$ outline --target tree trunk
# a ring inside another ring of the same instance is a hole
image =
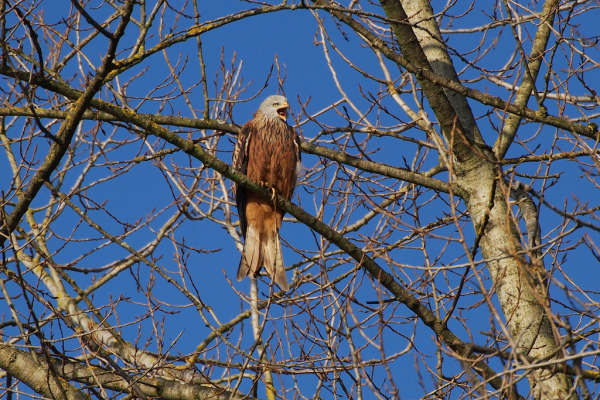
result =
[[[456,112],[456,128],[451,132],[443,130],[444,135],[455,156],[453,162],[457,185],[462,189],[463,197],[476,231],[481,237],[480,246],[497,294],[508,330],[505,334],[513,341],[513,347],[520,353],[543,359],[553,354],[557,348],[555,337],[547,315],[551,315],[547,297],[541,284],[533,279],[523,253],[518,232],[510,216],[507,191],[502,185],[500,168],[495,167],[496,158],[490,148],[483,143],[470,108],[462,95],[446,91],[445,94]],[[420,0],[414,1],[382,0],[381,4],[388,18],[417,24],[410,30],[406,24],[392,24],[397,39],[405,56],[422,68],[431,70],[447,79],[458,80],[449,55],[444,45],[429,2]],[[541,370],[535,370],[529,378],[535,399],[577,398],[566,375],[559,373],[555,374]],[[436,110],[439,100],[430,98],[439,94],[423,89],[436,116],[447,115]],[[440,121],[440,126],[448,126],[448,121]],[[420,44],[420,50],[415,44],[415,40]],[[423,54],[427,61],[423,62]]]

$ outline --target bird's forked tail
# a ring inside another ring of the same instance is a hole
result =
[[[246,276],[255,276],[262,265],[271,277],[285,291],[289,290],[285,268],[283,261],[280,241],[278,229],[269,229],[265,232],[260,232],[252,225],[248,225],[243,252],[240,262],[237,274],[237,280],[240,281]]]

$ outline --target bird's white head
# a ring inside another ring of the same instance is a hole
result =
[[[264,100],[261,104],[258,111],[264,115],[268,117],[278,117],[285,121],[286,121],[289,107],[288,100],[284,96],[276,95],[271,95]]]

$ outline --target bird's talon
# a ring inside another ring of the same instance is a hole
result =
[[[268,189],[271,193],[271,199],[274,204],[276,203],[276,193],[277,195],[276,189],[271,186],[268,182],[264,181],[260,181],[259,184],[266,189]]]

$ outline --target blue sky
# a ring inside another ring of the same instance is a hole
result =
[[[301,111],[297,101],[308,102],[307,111],[312,114],[341,99],[325,60],[322,47],[313,44],[319,29],[316,20],[308,11],[284,11],[244,19],[202,35],[203,52],[211,95],[222,78],[220,61],[222,53],[226,71],[230,71],[233,57],[247,88],[241,99],[252,99],[267,79],[270,69],[277,63],[286,77],[283,88],[296,114]],[[174,234],[178,245],[165,241],[155,252],[156,263],[177,275],[175,258],[184,244],[197,249],[221,251],[206,253],[187,251],[189,271],[199,296],[225,323],[247,307],[225,279],[231,279],[236,290],[248,293],[248,280],[237,283],[234,278],[240,256],[233,241],[223,227],[205,219],[201,221],[184,221]],[[111,215],[98,211],[89,211],[111,234],[120,235],[122,228],[117,220],[142,227],[126,241],[137,249],[153,238],[155,230],[174,213],[172,188],[167,185],[163,172],[154,163],[135,164],[127,173],[91,188],[84,194],[105,203]],[[172,345],[171,355],[190,353],[210,331],[187,300],[161,279],[153,279],[146,266],[138,265],[94,293],[99,306],[122,296],[128,298],[118,304],[119,323],[130,323],[146,313],[147,296],[136,287],[136,279],[145,291],[150,286],[155,297],[166,303],[163,310],[179,314],[157,313],[157,319],[165,318],[165,347]],[[418,352],[393,364],[396,382],[403,390],[402,398],[419,398],[434,386],[427,378],[422,389],[414,365],[435,365],[432,332],[419,323],[414,341]],[[580,178],[582,170],[567,160],[554,163],[544,174],[561,174],[556,184],[545,192],[546,198],[558,207],[572,208],[576,197],[594,207],[598,201],[594,184]],[[462,53],[474,58],[472,50],[488,51],[478,65],[498,70],[514,50],[514,39],[509,29],[504,27],[499,41],[493,43],[500,29],[482,35],[458,34],[447,35],[448,43]],[[72,231],[81,242],[60,248],[61,240],[53,240],[56,263],[68,263],[99,244],[87,239],[100,237],[92,228],[78,222],[73,213],[66,210],[55,228],[56,235],[68,236]],[[129,96],[145,96],[169,75],[162,53],[157,53],[121,76],[119,84],[126,85],[126,79],[144,73],[126,88]],[[382,74],[371,51],[346,26],[347,41],[325,13],[319,13],[337,47],[355,63],[381,79]],[[593,290],[600,279],[597,260],[580,246],[561,265],[581,288]],[[360,108],[368,106],[359,93],[375,93],[382,88],[349,67],[329,48],[341,86]],[[167,49],[171,63],[178,63],[181,82],[188,87],[198,83],[200,78],[196,41],[192,39]],[[402,167],[414,157],[417,146],[389,138],[375,138],[368,144],[378,161]],[[384,313],[396,321],[399,333],[384,332],[384,346],[388,354],[403,350],[413,332],[412,315],[404,306],[390,305]],[[482,299],[473,283],[460,301],[476,343],[485,345],[486,337],[478,332],[489,330],[489,313],[485,306],[472,311],[467,308]],[[321,239],[300,223],[285,222],[281,232],[282,238],[296,248],[317,251]],[[390,253],[395,260],[411,268],[401,271],[407,280],[419,278],[424,264],[423,253],[413,243]],[[257,99],[237,104],[233,109],[232,122],[241,125],[251,118],[263,98],[278,91],[276,66],[266,89]],[[256,5],[239,1],[200,2],[201,23]],[[160,347],[149,320],[122,327],[124,337],[143,346],[147,341],[152,352]],[[431,258],[442,257],[439,266],[466,263],[459,245],[444,249],[442,239],[430,238],[427,245]],[[520,132],[530,148],[550,149],[555,128],[525,125]],[[116,246],[108,246],[91,254],[77,265],[82,268],[97,268],[125,256],[126,252]],[[488,109],[470,101],[487,143],[492,145],[497,135],[492,126],[498,126],[501,120]],[[193,116],[182,98],[177,98],[161,109],[158,101],[146,102],[139,112]],[[475,27],[490,21],[480,2],[475,2],[473,11],[442,28]],[[506,98],[506,90],[480,79],[480,71],[470,68],[463,77],[472,87]],[[317,214],[322,191],[306,186],[297,189],[301,205],[313,215]],[[559,234],[552,231],[561,218],[542,206],[541,219],[542,234],[547,241]],[[181,153],[163,159],[167,167],[191,168],[187,173],[195,173],[201,164]],[[442,217],[447,206],[437,200],[422,207],[421,221],[423,225]],[[111,152],[106,161],[129,159],[146,150],[136,143]],[[92,62],[99,63],[107,41],[98,37],[87,50]],[[229,163],[234,138],[220,140],[217,155]],[[193,108],[199,113],[203,106],[202,85],[197,85],[189,93]],[[346,126],[346,120],[330,110],[318,120],[334,126]],[[74,60],[63,72],[63,78],[73,77],[74,87],[83,79]],[[112,175],[109,165],[100,165],[86,178],[89,182]],[[591,28],[598,13],[577,18],[576,32]],[[377,300],[376,292],[367,284],[357,292],[361,301]],[[309,123],[300,127],[303,138],[312,139],[321,129],[315,124]],[[303,155],[303,166],[308,173],[322,161],[317,156]],[[388,97],[383,104],[401,120],[409,119]],[[302,256],[286,246],[284,256],[287,265],[300,261]],[[107,5],[96,9],[90,6],[90,12],[99,20],[113,12]],[[60,7],[47,6],[46,17],[58,23],[61,19]],[[465,341],[469,335],[456,321],[450,321],[450,327]],[[73,274],[82,287],[90,285],[93,274]],[[402,216],[408,232],[394,232],[391,237],[397,239],[410,232],[411,216]],[[242,348],[251,346],[250,325],[245,323]],[[289,328],[277,320],[267,331],[281,334]],[[73,183],[82,167],[72,169],[66,180],[65,191]],[[523,164],[517,168],[520,173],[535,173],[538,164]],[[526,153],[525,148],[515,143],[507,157],[515,157]],[[131,132],[115,127],[119,140],[132,140]],[[447,376],[457,372],[456,363],[446,356]],[[455,285],[464,269],[457,268],[447,276]],[[472,242],[474,234],[470,222],[463,225],[467,240]],[[377,219],[360,233],[366,235],[379,229]],[[371,347],[363,352],[364,359],[376,358],[380,355]],[[580,95],[585,92],[573,79],[567,87]],[[409,130],[405,135],[425,140],[423,131]],[[451,14],[460,15],[467,10],[461,2],[452,9]],[[181,17],[175,32],[185,29],[192,23]],[[274,305],[270,315],[276,317],[289,311]],[[569,244],[575,244],[584,233],[580,230],[571,236]],[[208,356],[225,358],[225,350],[212,350]],[[175,84],[157,90],[162,96],[171,93]],[[3,187],[8,181],[7,168],[0,168]],[[456,239],[454,227],[438,232]],[[333,207],[324,210],[325,222],[334,215]],[[308,387],[315,384],[315,377],[302,376]],[[296,320],[301,327],[308,317],[300,312]],[[564,140],[558,143],[563,152],[573,145]],[[382,125],[398,123],[394,119],[383,116]],[[156,44],[159,38],[148,38],[147,49]],[[567,115],[580,117],[574,108],[567,108]],[[457,70],[465,66],[458,58],[453,57]],[[429,156],[424,171],[438,159]],[[323,176],[318,183],[329,183],[333,176]],[[388,66],[395,79],[399,72],[388,62]],[[324,299],[322,314],[331,318]],[[559,111],[548,101],[549,111],[555,115]],[[565,66],[559,55],[555,58],[559,68]],[[235,342],[241,332],[237,328],[231,337]],[[589,231],[590,237],[598,243],[597,232]],[[413,97],[407,93],[406,101],[414,107]],[[365,339],[356,334],[356,343],[365,344]],[[278,361],[283,361],[289,353],[279,353]],[[83,126],[90,130],[96,123],[86,122]],[[265,294],[268,286],[261,282],[259,288]],[[434,9],[444,6],[441,2],[432,2]],[[431,287],[415,287],[429,294]],[[377,112],[373,110],[368,117],[375,121]],[[105,135],[110,135],[112,127],[107,125]],[[307,291],[315,287],[307,285],[300,290]],[[44,141],[39,141],[40,153],[44,148]],[[156,219],[143,226],[149,216]],[[354,234],[353,239],[360,244],[361,238]],[[447,173],[437,176],[446,181]],[[357,117],[348,106],[351,118]],[[375,335],[376,328],[366,330]],[[380,260],[382,267],[391,268]]]

